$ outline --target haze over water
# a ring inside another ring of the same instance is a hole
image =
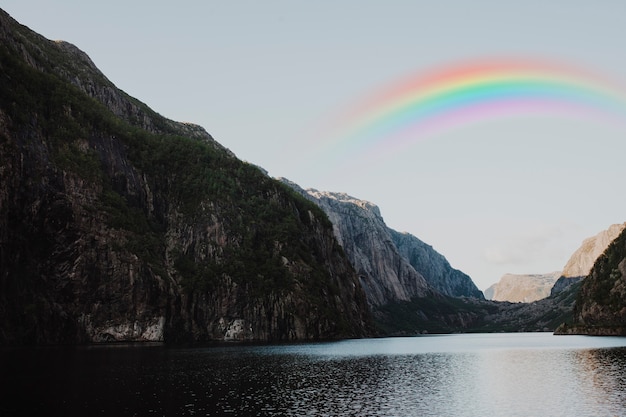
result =
[[[0,361],[0,373],[6,396],[0,407],[0,415],[94,415],[113,416],[136,415],[255,415],[456,416],[622,416],[626,407],[626,338],[570,336],[555,336],[545,333],[522,334],[483,334],[352,340],[324,343],[275,345],[224,345],[196,348],[172,348],[161,346],[123,345],[71,348],[4,349]]]

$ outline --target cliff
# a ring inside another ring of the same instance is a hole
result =
[[[444,295],[452,297],[470,297],[478,299],[484,299],[484,295],[476,286],[470,277],[461,271],[453,268],[444,256],[439,253],[431,246],[409,233],[403,232],[398,232],[392,229],[387,228],[397,249],[401,256],[405,258],[415,270],[419,272],[431,286]]]
[[[626,335],[626,231],[622,231],[620,235],[609,245],[605,251],[595,262],[588,276],[583,280],[581,288],[577,298],[572,321],[564,324],[557,329],[556,334],[621,335]]]
[[[506,274],[502,276],[498,283],[494,284],[485,291],[486,298],[496,301],[521,302],[527,303],[539,300],[550,296],[553,285],[561,275],[559,271],[547,274]]]
[[[305,190],[285,179],[280,179],[285,183],[321,207],[332,221],[335,235],[357,271],[376,323],[383,334],[413,334],[426,331],[441,333],[466,330],[478,321],[486,312],[482,305],[475,307],[470,300],[483,301],[483,296],[468,276],[452,268],[445,258],[429,246],[410,234],[397,232],[387,227],[376,204],[352,197],[344,193],[325,192],[312,189]]]
[[[371,305],[378,306],[393,301],[407,301],[414,297],[423,297],[433,293],[453,297],[468,297],[483,298],[482,292],[477,288],[469,276],[451,267],[445,257],[437,252],[433,248],[409,233],[400,233],[388,227],[385,223],[378,206],[370,202],[358,199],[343,193],[320,191],[313,189],[304,190],[295,184],[285,179],[280,179],[285,183],[321,207],[333,223],[335,235],[359,274],[368,299]]]
[[[301,191],[322,208],[332,222],[335,236],[355,268],[370,305],[379,306],[394,301],[407,301],[414,297],[424,297],[433,293],[432,288],[421,274],[413,268],[407,260],[401,256],[383,219],[377,206],[369,202],[354,198],[344,193],[323,192],[315,190]]]
[[[547,274],[506,274],[495,284],[485,290],[485,298],[496,301],[521,302],[531,302],[546,298],[550,296],[555,296],[570,286],[580,281],[588,274],[597,258],[603,253],[608,246],[621,232],[626,227],[626,223],[611,225],[608,229],[600,232],[596,235],[584,240],[581,245],[571,256],[561,272],[555,272]]]
[[[291,340],[363,336],[371,333],[367,303],[358,278],[334,236],[332,226],[322,210],[255,167],[242,162],[198,126],[170,121],[116,88],[81,50],[66,42],[52,42],[29,30],[0,10],[0,324],[0,343],[74,343],[108,341]]]
[[[607,248],[614,239],[616,239],[626,226],[626,223],[611,225],[608,229],[603,231],[592,237],[585,239],[577,250],[572,255],[564,267],[561,276],[554,285],[551,291],[553,295],[561,291],[572,284],[580,281],[588,275],[597,259]]]

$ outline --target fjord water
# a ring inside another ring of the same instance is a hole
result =
[[[157,345],[117,345],[71,348],[0,349],[0,378],[3,385],[0,415],[131,416],[237,415],[346,416],[626,416],[626,338],[608,337],[556,336],[546,333],[511,334],[476,334],[352,340],[334,342],[280,345],[221,345],[187,348],[174,348]]]

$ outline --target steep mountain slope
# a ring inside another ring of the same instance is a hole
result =
[[[448,261],[430,246],[408,233],[401,233],[387,227],[378,207],[372,203],[352,197],[344,193],[325,192],[312,189],[304,190],[295,184],[285,179],[281,180],[320,206],[328,215],[334,226],[335,235],[364,280],[366,276],[375,281],[368,286],[381,287],[389,286],[388,290],[378,290],[367,294],[373,305],[378,305],[397,300],[407,300],[414,296],[422,297],[428,294],[428,288],[442,295],[454,297],[474,297],[482,300],[483,294],[475,285],[469,276],[451,267]],[[381,292],[391,294],[389,297],[380,297]]]
[[[564,324],[557,329],[557,334],[622,335],[626,335],[626,231],[622,231],[620,235],[610,244],[606,250],[596,261],[589,274],[583,281],[575,306],[572,322]]]
[[[496,301],[521,302],[527,303],[539,300],[548,297],[554,284],[561,275],[560,271],[547,274],[506,274],[502,276],[498,283],[494,284],[485,291],[486,298]]]
[[[0,324],[0,343],[67,343],[99,341],[248,339],[253,340],[303,339],[362,336],[371,332],[366,300],[357,276],[333,235],[332,224],[319,208],[251,165],[239,161],[200,127],[169,121],[117,89],[98,70],[86,55],[68,43],[50,41],[20,25],[0,10]]]
[[[470,297],[459,298],[443,297],[416,298],[409,301],[396,301],[380,307],[377,312],[377,322],[390,333],[404,334],[424,331],[441,332],[478,331],[482,332],[499,331],[553,331],[563,322],[572,323],[576,301],[578,297],[582,282],[569,278],[566,286],[560,291],[550,293],[550,283],[563,274],[557,272],[537,276],[545,282],[540,286],[543,298],[530,302],[491,301]],[[623,230],[622,225],[615,225],[600,233],[595,238],[586,239],[582,246],[583,250],[577,250],[567,265],[587,265],[578,258],[581,253],[585,256],[598,253],[599,248],[610,243],[606,237],[611,238],[616,230]],[[521,294],[519,276],[510,276],[512,290],[528,300],[529,294],[537,290],[535,277],[528,277],[531,285],[526,287],[526,294]],[[589,331],[584,327],[570,327],[570,331]],[[573,271],[566,266],[565,271]]]
[[[408,260],[411,266],[423,276],[428,283],[442,294],[452,297],[472,297],[478,299],[484,299],[483,293],[476,286],[470,277],[464,273],[451,267],[451,266],[445,257],[436,251],[430,246],[411,234],[404,232],[403,233],[387,228],[397,249],[401,256]]]
[[[612,225],[607,229],[590,238],[585,239],[580,246],[571,256],[561,272],[557,272],[545,274],[535,274],[525,275],[505,274],[499,282],[485,290],[485,297],[489,300],[515,302],[531,302],[556,295],[571,285],[580,281],[588,274],[595,261],[621,232],[626,227],[626,223]]]
[[[413,236],[396,232],[386,226],[378,207],[372,203],[354,198],[344,193],[323,192],[311,189],[305,190],[285,179],[281,180],[317,204],[327,213],[333,224],[335,234],[358,273],[377,325],[384,334],[410,334],[418,332],[442,332],[461,331],[467,329],[489,311],[481,305],[476,308],[469,300],[483,300],[482,292],[478,290],[468,276],[452,268],[443,256]]]
[[[322,192],[315,190],[301,190],[303,194],[308,196],[324,210],[333,224],[335,236],[355,268],[370,304],[376,306],[384,305],[391,301],[407,301],[414,297],[424,297],[433,293],[432,288],[421,274],[414,269],[407,260],[400,255],[378,209],[374,204],[351,197],[343,193]]]
[[[603,231],[592,237],[585,239],[582,243],[579,249],[574,252],[566,264],[560,277],[553,287],[552,294],[555,294],[561,291],[569,285],[580,281],[588,275],[599,256],[604,252],[614,239],[616,239],[626,227],[626,223],[611,225],[608,229]]]
[[[591,268],[589,262],[595,256],[599,258],[603,251],[611,243],[610,239],[616,237],[625,225],[613,225],[606,230],[599,233],[595,236],[584,240],[580,248],[571,256],[559,278],[553,287],[548,297],[529,303],[521,303],[499,302],[488,308],[487,314],[483,316],[478,326],[473,330],[484,331],[552,331],[563,332],[563,327],[556,329],[564,322],[570,325],[573,321],[575,305],[582,296],[580,292],[584,277],[579,277],[587,268]],[[571,326],[568,331],[574,331]],[[562,286],[559,289],[559,282]]]

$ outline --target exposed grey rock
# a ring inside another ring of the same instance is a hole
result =
[[[408,261],[401,256],[396,247],[377,206],[369,202],[354,198],[344,193],[323,192],[311,189],[305,191],[326,213],[333,224],[334,233],[356,270],[369,302],[375,306],[398,300],[407,301],[416,296],[423,297],[430,293],[431,289],[424,277],[413,268]]]
[[[359,274],[361,282],[371,306],[380,306],[391,302],[408,301],[416,297],[423,297],[429,294],[439,294],[457,297],[466,296],[483,299],[482,293],[467,275],[452,268],[445,258],[431,247],[410,234],[397,232],[387,227],[381,215],[380,210],[375,204],[352,197],[344,193],[325,192],[312,189],[304,190],[289,180],[280,179],[321,207],[326,213],[333,224],[335,235]]]
[[[585,277],[570,277],[568,278],[561,276],[555,282],[550,291],[550,295],[555,295],[565,290],[570,286],[583,280]]]
[[[572,321],[563,323],[557,330],[556,334],[618,335],[626,337],[626,231],[623,230],[619,236],[611,242],[603,253],[597,259],[588,275],[582,282],[580,292],[576,302]]]
[[[556,294],[571,285],[584,279],[589,273],[598,257],[603,253],[613,240],[615,240],[626,227],[626,223],[612,225],[607,229],[598,233],[598,234],[584,240],[581,245],[572,255],[564,267],[561,276],[555,283],[552,289],[551,293]]]
[[[493,300],[493,296],[495,291],[495,286],[498,284],[496,283],[487,288],[483,293],[486,300]]]
[[[605,250],[608,246],[621,232],[626,227],[626,223],[614,225],[592,237],[585,239],[580,246],[571,256],[561,272],[556,272],[545,274],[532,274],[522,275],[507,274],[503,276],[499,282],[485,290],[485,297],[490,300],[516,302],[531,302],[555,295],[572,285],[584,279],[597,259]]]
[[[521,302],[528,303],[548,297],[553,286],[562,273],[559,271],[547,274],[506,274],[502,276],[498,283],[494,284],[485,291],[485,295],[489,294],[489,299],[496,301]]]
[[[564,267],[561,275],[566,278],[579,277],[586,277],[589,273],[594,264],[597,259],[615,239],[619,236],[626,226],[626,222],[621,224],[613,224],[607,229],[600,232],[596,235],[586,239],[582,242],[581,247],[574,252]]]
[[[409,233],[401,233],[391,229],[388,229],[397,248],[400,254],[425,278],[427,282],[441,293],[453,297],[471,297],[480,299],[484,298],[483,294],[476,286],[470,277],[464,273],[452,267],[444,256],[439,253],[431,246]]]

